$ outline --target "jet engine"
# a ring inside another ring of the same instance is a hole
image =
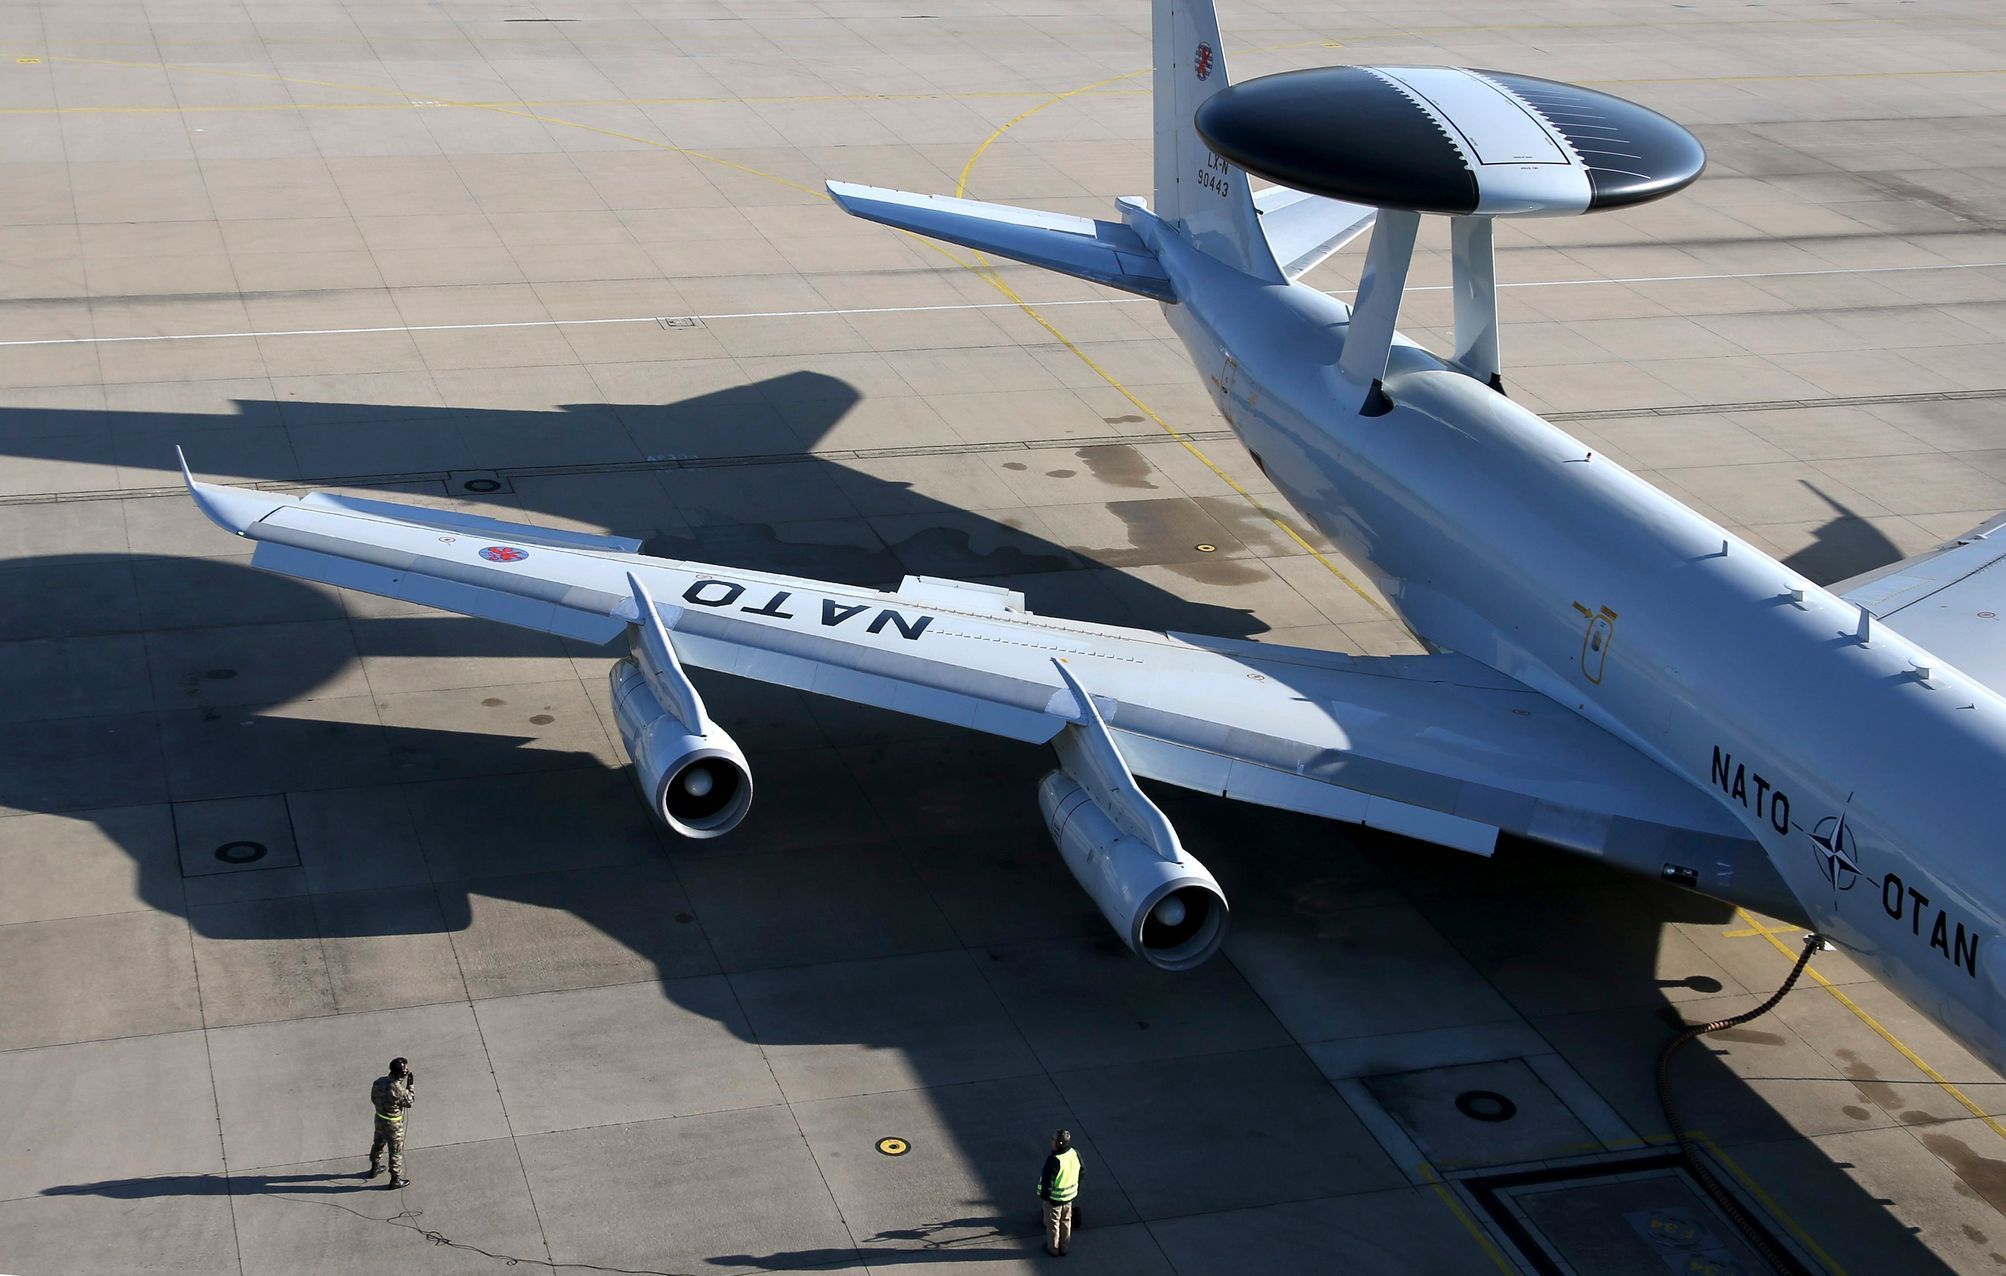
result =
[[[615,662],[609,677],[618,728],[644,796],[656,816],[673,831],[690,838],[709,838],[729,832],[743,820],[752,800],[752,782],[743,752],[723,729],[706,718],[695,732],[664,707],[639,666],[631,658]]]
[[[1040,810],[1067,866],[1129,948],[1160,969],[1175,971],[1197,966],[1214,954],[1225,938],[1228,909],[1213,875],[1187,853],[1169,860],[1147,842],[1127,834],[1083,786],[1063,769],[1046,774],[1039,787]]]
[[[629,575],[637,616],[630,634],[630,656],[615,662],[608,673],[617,726],[644,796],[653,812],[667,827],[686,837],[701,839],[722,835],[737,827],[749,810],[754,787],[743,751],[724,729],[709,719],[700,696],[679,662],[659,615],[641,582]]]
[[[1213,876],[1183,849],[1169,820],[1140,788],[1119,749],[1099,707],[1062,660],[1052,664],[1078,710],[1076,717],[1051,740],[1061,766],[1044,777],[1038,790],[1041,814],[1069,869],[1130,949],[1162,970],[1184,970],[1203,963],[1222,945],[1228,918],[1226,902]]]

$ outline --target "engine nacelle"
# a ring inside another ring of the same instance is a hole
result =
[[[688,838],[711,838],[731,831],[743,820],[751,804],[753,787],[747,762],[740,748],[723,729],[703,716],[696,731],[665,708],[640,668],[631,658],[614,663],[609,678],[617,725],[644,796],[657,817],[672,830]]]
[[[1129,948],[1158,968],[1175,971],[1192,968],[1212,956],[1224,941],[1228,918],[1227,904],[1212,874],[1186,852],[1168,859],[1149,844],[1124,832],[1081,784],[1062,769],[1047,773],[1039,787],[1040,810],[1067,866]]]

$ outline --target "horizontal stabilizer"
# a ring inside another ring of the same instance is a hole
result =
[[[1934,550],[1830,586],[1831,590],[1969,677],[2002,694],[2006,694],[2006,645],[2000,641],[1997,617],[2006,607],[2006,514],[2001,514]]]
[[[1282,187],[1271,187],[1253,196],[1261,226],[1278,265],[1289,280],[1298,279],[1371,227],[1376,213],[1374,208]]]
[[[1175,302],[1169,279],[1140,237],[1126,224],[954,198],[910,193],[833,181],[826,185],[836,204],[854,216],[1163,301]]]

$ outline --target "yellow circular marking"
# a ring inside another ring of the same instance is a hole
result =
[[[910,1145],[906,1140],[895,1137],[886,1137],[878,1140],[875,1145],[877,1150],[883,1155],[895,1157],[905,1155],[909,1150]]]
[[[1196,551],[1203,553],[1211,553],[1216,552],[1217,546],[1210,544],[1201,543],[1195,546]]]

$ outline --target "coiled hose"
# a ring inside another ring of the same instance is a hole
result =
[[[1824,945],[1823,937],[1814,933],[1805,937],[1804,949],[1786,979],[1768,999],[1754,1009],[1726,1019],[1686,1027],[1662,1049],[1656,1065],[1656,1088],[1660,1106],[1688,1173],[1737,1228],[1751,1247],[1776,1271],[1788,1274],[1803,1273],[1802,1265],[1783,1251],[1739,1199],[1729,1192],[1696,1153],[1671,1096],[1670,1066],[1679,1049],[1704,1035],[1745,1024],[1764,1015],[1781,1002],[1802,975],[1813,955]]]

